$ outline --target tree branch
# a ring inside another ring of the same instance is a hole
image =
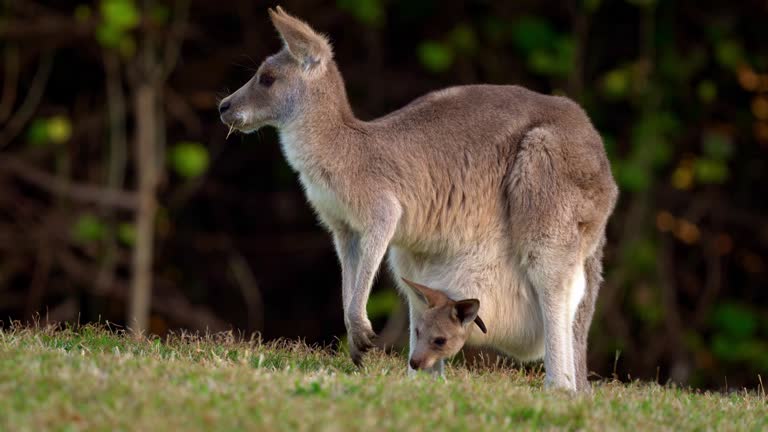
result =
[[[5,70],[2,96],[0,99],[0,123],[4,123],[11,114],[13,106],[16,100],[16,88],[18,80],[19,70],[19,56],[17,44],[10,43],[5,46]]]
[[[61,179],[29,165],[16,158],[8,156],[0,156],[0,167],[3,171],[12,173],[17,177],[34,186],[53,194],[63,195],[75,201],[117,208],[132,210],[137,207],[137,199],[135,194],[127,191],[84,184],[77,184]]]
[[[4,128],[0,133],[0,148],[4,147],[18,135],[31,118],[40,102],[49,77],[53,60],[53,53],[47,51],[41,58],[38,70],[33,79],[28,93],[26,99],[17,112],[13,115]]]

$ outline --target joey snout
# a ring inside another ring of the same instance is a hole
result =
[[[437,356],[429,355],[421,355],[415,354],[411,356],[409,361],[409,365],[412,369],[416,371],[423,370],[428,370],[432,368],[438,360],[441,360],[441,358]]]
[[[434,360],[432,361],[428,361],[421,358],[411,357],[411,361],[407,363],[411,366],[411,369],[416,370],[429,369],[435,364]]]

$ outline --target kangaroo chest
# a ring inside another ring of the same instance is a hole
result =
[[[315,181],[308,176],[301,174],[300,180],[304,188],[307,199],[317,213],[322,222],[328,225],[332,225],[332,222],[342,222],[354,228],[359,228],[359,222],[347,204],[343,202],[337,192],[327,185]]]
[[[319,181],[317,177],[310,174],[318,169],[307,162],[313,159],[312,155],[307,153],[307,145],[294,130],[288,128],[280,131],[280,140],[284,154],[290,166],[299,173],[299,178],[305,192],[306,197],[322,222],[327,225],[332,225],[332,222],[343,222],[353,227],[358,225],[348,206],[343,202],[339,195],[327,181]]]

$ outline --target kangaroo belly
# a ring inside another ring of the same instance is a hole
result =
[[[488,329],[487,335],[472,327],[468,344],[493,347],[519,360],[528,361],[541,358],[544,352],[543,333],[543,320],[537,298],[524,273],[503,244],[491,242],[468,247],[451,255],[418,253],[396,246],[391,247],[388,258],[390,266],[398,281],[404,277],[441,290],[454,300],[476,298],[480,300],[480,315]],[[401,287],[402,292],[412,301],[418,301],[407,288]]]

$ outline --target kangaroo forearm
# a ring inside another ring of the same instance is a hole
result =
[[[384,206],[377,213],[376,221],[360,238],[358,250],[359,257],[354,285],[352,289],[350,304],[345,305],[348,307],[347,314],[353,317],[366,317],[366,306],[375,275],[381,263],[396,229],[401,212],[399,206]]]
[[[353,294],[359,265],[359,235],[347,227],[333,227],[333,234],[334,244],[341,266],[343,307],[345,311],[347,310]]]

